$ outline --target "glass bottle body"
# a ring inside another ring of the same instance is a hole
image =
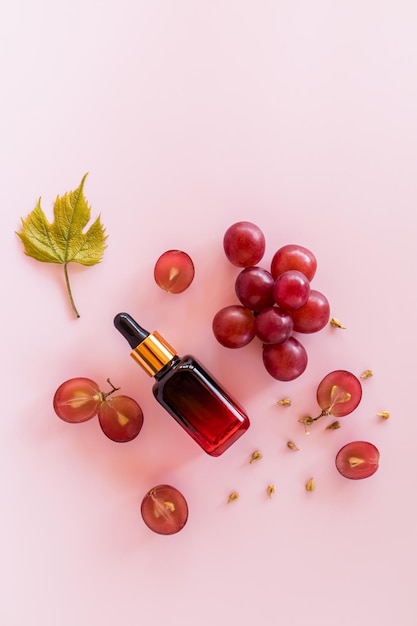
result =
[[[175,356],[165,367],[155,374],[155,382],[153,386],[153,393],[156,399],[202,448],[207,453],[212,456],[219,456],[233,444],[248,428],[250,424],[249,419],[244,410],[221,386],[213,376],[190,354],[183,357]]]

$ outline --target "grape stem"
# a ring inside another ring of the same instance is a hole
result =
[[[106,393],[102,392],[102,394],[103,400],[110,396],[112,394],[116,391],[120,390],[120,387],[115,387],[108,377],[106,380],[106,382],[111,386],[111,390],[110,391]]]

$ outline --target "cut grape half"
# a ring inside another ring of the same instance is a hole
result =
[[[380,453],[375,445],[366,441],[354,441],[343,446],[336,455],[336,467],[342,476],[349,479],[361,479],[369,477],[375,473],[379,466]]]
[[[145,496],[142,501],[141,508],[141,515],[146,525],[154,532],[164,535],[170,535],[179,532],[186,524],[188,517],[188,505],[183,495],[175,488],[169,485],[158,485],[150,490]]]
[[[362,387],[360,381],[355,375],[348,371],[344,370],[335,370],[324,377],[319,384],[317,391],[317,400],[319,405],[322,410],[322,415],[332,415],[336,417],[341,417],[350,413],[357,407],[361,400],[362,396]]]
[[[71,423],[79,423],[87,421],[96,415],[100,404],[103,398],[102,394],[97,384],[92,379],[81,377],[70,379],[61,384],[56,391],[53,400],[53,406],[56,413],[62,420]]]
[[[107,397],[100,405],[98,411],[99,424],[104,434],[110,439],[116,442],[121,443],[132,441],[139,433],[143,424],[143,413],[141,408],[137,402],[128,396],[120,395]]]
[[[190,256],[186,253],[180,250],[168,250],[159,257],[154,268],[154,277],[155,281],[160,288],[172,294],[177,294],[181,293],[187,289],[193,281],[195,273],[194,265]]]

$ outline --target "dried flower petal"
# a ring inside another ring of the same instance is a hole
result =
[[[287,407],[291,406],[291,402],[290,398],[283,398],[276,402],[279,404],[279,405]]]
[[[292,441],[291,440],[287,442],[287,447],[292,450],[294,451],[298,451],[299,449],[296,444]]]
[[[314,479],[312,478],[310,478],[307,482],[305,486],[306,491],[313,491],[315,490],[315,486]]]
[[[229,503],[234,501],[238,499],[239,499],[239,494],[236,492],[232,492],[229,496],[227,502]]]
[[[333,317],[330,321],[330,325],[333,327],[339,328],[342,329],[346,329],[346,328],[338,319],[334,318]]]
[[[390,418],[390,412],[388,411],[384,411],[377,413],[377,416],[385,420],[386,420]]]
[[[263,457],[262,453],[258,450],[257,450],[255,451],[254,451],[251,457],[250,462],[251,463],[262,459]]]
[[[275,486],[273,485],[268,485],[267,488],[267,494],[270,498],[274,495],[275,491]]]
[[[360,376],[360,378],[365,379],[369,378],[373,376],[373,371],[370,369],[366,369]]]
[[[339,421],[334,421],[326,427],[326,430],[335,430],[341,428],[341,425]]]

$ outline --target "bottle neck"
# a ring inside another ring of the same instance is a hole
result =
[[[169,371],[177,366],[177,365],[181,360],[181,358],[177,355],[176,355],[167,363],[166,363],[164,367],[154,374],[154,378],[158,381],[160,381]]]
[[[154,376],[168,365],[176,355],[175,349],[167,343],[163,337],[156,331],[147,336],[131,353],[131,357],[151,376]]]

